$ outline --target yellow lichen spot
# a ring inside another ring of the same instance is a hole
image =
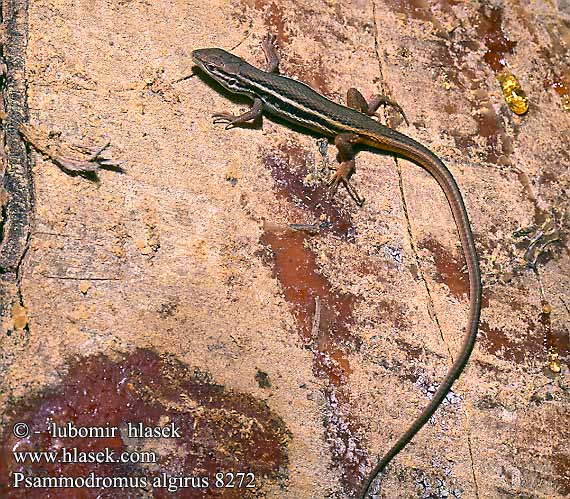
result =
[[[569,112],[570,112],[570,95],[566,94],[562,94],[561,97],[562,107],[564,111]]]
[[[91,285],[89,282],[85,281],[81,281],[80,285],[79,286],[80,291],[85,295],[89,289],[90,289]]]
[[[529,104],[528,99],[517,78],[509,72],[504,71],[496,75],[499,81],[506,101],[512,111],[519,115],[525,114],[528,110]]]
[[[14,324],[14,328],[18,330],[22,330],[26,327],[28,323],[27,312],[26,308],[18,303],[15,303],[12,309],[12,316]]]
[[[450,90],[454,87],[453,83],[449,80],[449,76],[448,75],[444,73],[442,76],[443,82],[443,88],[446,90]]]
[[[512,111],[519,115],[525,114],[528,110],[528,99],[525,97],[517,95],[514,95],[509,98],[507,96],[507,101]]]
[[[550,370],[554,373],[560,373],[561,371],[561,366],[558,353],[557,353],[551,348],[548,352],[548,362]]]

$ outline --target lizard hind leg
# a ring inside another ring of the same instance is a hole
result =
[[[338,151],[338,159],[340,163],[328,184],[332,197],[337,192],[339,185],[343,185],[352,199],[356,202],[358,206],[363,206],[365,199],[359,195],[350,182],[351,177],[355,171],[355,157],[356,153],[353,146],[357,144],[362,140],[360,136],[354,133],[341,133],[336,136],[334,140]]]
[[[378,113],[376,112],[380,106],[389,106],[395,108],[402,116],[408,126],[409,126],[409,122],[401,106],[396,102],[383,95],[376,94],[371,97],[368,102],[361,93],[355,88],[350,88],[347,93],[347,106],[369,116],[373,116],[380,117]]]
[[[370,115],[369,107],[368,103],[362,94],[357,88],[351,88],[347,91],[346,106],[365,114]]]

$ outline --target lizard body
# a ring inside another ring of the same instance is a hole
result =
[[[340,105],[321,95],[305,84],[278,74],[279,61],[273,45],[275,38],[269,34],[262,44],[267,60],[267,71],[258,69],[236,56],[218,48],[199,49],[192,52],[193,60],[203,71],[231,92],[246,95],[253,99],[253,105],[250,110],[239,116],[223,113],[215,114],[215,123],[224,123],[229,128],[254,120],[265,111],[293,123],[333,138],[338,149],[339,166],[329,185],[334,193],[339,185],[344,185],[352,198],[360,205],[365,201],[356,192],[350,183],[350,178],[355,170],[355,146],[362,144],[383,151],[392,152],[421,166],[431,174],[443,190],[452,212],[465,256],[469,278],[470,311],[464,340],[459,354],[428,405],[407,430],[378,462],[363,485],[360,498],[366,498],[374,481],[387,465],[407,444],[435,412],[466,365],[476,340],[481,304],[481,282],[478,258],[467,212],[459,189],[451,173],[440,159],[428,149],[408,136],[381,124],[370,117],[381,104],[397,107],[403,113],[397,104],[382,96],[376,96],[368,104],[357,90],[351,89],[348,94],[348,107]]]

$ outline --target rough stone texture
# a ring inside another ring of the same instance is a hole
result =
[[[39,0],[29,3],[26,72],[30,123],[60,134],[68,143],[111,144],[109,153],[122,162],[123,173],[102,169],[95,180],[67,174],[32,150],[35,202],[29,248],[19,269],[22,307],[2,321],[0,406],[6,431],[19,405],[60,384],[72,362],[85,356],[125,354],[139,348],[154,350],[207,373],[217,384],[266,402],[291,434],[284,482],[267,481],[260,490],[261,498],[353,498],[366,471],[427,404],[430,390],[444,376],[461,342],[467,311],[467,282],[453,221],[437,184],[413,163],[365,151],[358,156],[355,184],[368,202],[359,210],[342,191],[333,202],[325,200],[323,164],[315,137],[265,119],[262,127],[228,130],[212,125],[211,113],[242,108],[245,101],[228,95],[202,77],[192,76],[191,50],[211,46],[226,48],[258,65],[264,64],[259,42],[268,30],[277,34],[284,74],[300,79],[338,102],[352,85],[367,94],[388,93],[404,108],[412,124],[407,128],[390,110],[390,124],[428,146],[446,162],[464,193],[479,250],[485,286],[480,338],[469,365],[443,408],[388,468],[380,497],[559,498],[570,496],[569,399],[570,259],[568,249],[568,188],[570,113],[564,111],[560,88],[569,88],[570,11],[566,2],[494,2],[490,5],[450,1],[303,1],[103,1]],[[532,105],[524,117],[514,115],[506,104],[495,74],[506,65],[519,79]],[[331,228],[315,236],[274,236],[289,223],[315,224],[328,219]],[[320,328],[312,327],[316,296],[322,304]],[[259,372],[266,374],[271,386],[260,387]]]

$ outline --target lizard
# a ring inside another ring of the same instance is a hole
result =
[[[252,108],[238,116],[227,113],[217,113],[213,115],[215,124],[225,124],[227,129],[254,121],[265,112],[293,124],[333,139],[338,152],[339,165],[329,181],[331,195],[335,194],[339,186],[343,184],[349,194],[360,207],[365,201],[349,182],[355,171],[355,157],[360,145],[388,152],[413,162],[426,170],[437,182],[445,195],[453,216],[465,258],[469,279],[469,315],[463,342],[459,353],[428,405],[370,471],[361,489],[360,499],[366,499],[377,478],[391,461],[412,439],[436,411],[449,392],[454,382],[461,374],[468,361],[476,341],[480,316],[482,288],[478,257],[467,211],[459,188],[452,174],[438,156],[415,140],[373,119],[379,106],[385,105],[397,108],[408,122],[404,112],[397,103],[382,95],[375,95],[367,102],[360,92],[353,87],[347,92],[347,106],[338,104],[320,94],[304,83],[278,74],[280,61],[275,46],[276,36],[269,34],[263,39],[262,47],[266,60],[265,71],[251,65],[241,58],[219,48],[196,49],[192,53],[192,60],[202,71],[232,93],[245,95],[253,100]]]

